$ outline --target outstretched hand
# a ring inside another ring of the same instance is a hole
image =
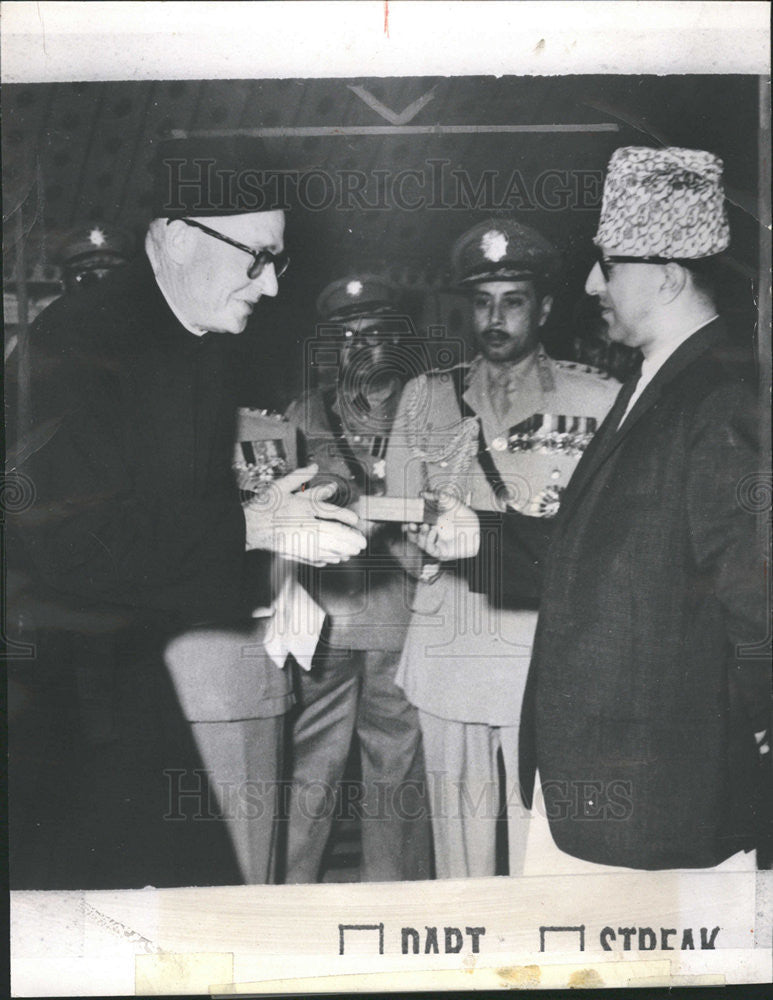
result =
[[[359,520],[354,511],[326,502],[335,490],[335,485],[328,484],[306,489],[306,484],[317,474],[318,467],[311,464],[270,483],[245,506],[246,536],[246,548],[272,551],[294,561],[317,566],[346,561],[364,549],[367,543],[364,534],[357,528]]]
[[[456,498],[441,493],[433,498],[440,509],[436,524],[412,524],[408,526],[408,537],[429,555],[441,562],[475,557],[480,547],[480,522],[476,513]]]

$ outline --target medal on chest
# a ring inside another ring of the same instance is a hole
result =
[[[512,427],[503,435],[497,436],[490,444],[491,451],[508,451],[512,453],[520,452],[561,453],[571,456],[579,456],[587,447],[597,428],[597,418],[587,416],[541,413],[535,413]]]

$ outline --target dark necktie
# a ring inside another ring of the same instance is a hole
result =
[[[579,467],[588,464],[591,460],[591,456],[599,453],[614,438],[623,415],[634,392],[641,376],[641,367],[639,366],[622,386],[610,411],[583,456]]]
[[[624,414],[640,380],[641,376],[641,366],[638,366],[622,386],[610,411],[603,425],[606,431],[613,433],[617,431]]]
[[[614,403],[601,426],[582,455],[578,464],[571,478],[561,502],[560,515],[564,515],[573,503],[576,496],[603,458],[615,437],[620,421],[637,386],[642,371],[639,366],[622,386]]]

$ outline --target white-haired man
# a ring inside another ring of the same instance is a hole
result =
[[[288,680],[261,652],[259,627],[248,627],[251,604],[241,580],[245,552],[260,547],[318,565],[345,560],[366,545],[355,515],[298,490],[317,468],[300,469],[277,484],[277,503],[241,506],[231,466],[235,425],[233,334],[241,333],[261,296],[275,296],[288,260],[284,247],[284,213],[242,182],[264,164],[252,143],[181,140],[164,145],[158,159],[155,212],[141,258],[82,294],[60,300],[42,315],[32,333],[31,426],[18,429],[27,443],[24,469],[35,484],[35,502],[19,521],[32,574],[56,611],[37,623],[45,630],[68,633],[67,647],[59,640],[54,665],[42,655],[34,673],[56,721],[39,739],[60,740],[47,753],[72,773],[50,781],[69,790],[59,810],[35,788],[15,799],[32,820],[14,826],[13,882],[25,888],[87,888],[267,881],[271,878],[274,840],[271,823],[249,813],[250,802],[225,802],[225,786],[255,796],[251,783],[276,781],[279,775],[281,718],[291,702]],[[71,664],[79,656],[78,635],[96,629],[113,630],[119,649],[111,739],[96,749],[84,737],[77,715],[89,692],[72,692]],[[237,622],[231,637],[207,633],[190,659],[161,662],[166,643],[196,626]],[[22,744],[10,766],[22,790],[30,744]],[[253,824],[197,822],[224,814]],[[214,760],[213,789],[207,787],[206,771]],[[251,671],[252,684],[244,688],[237,681]]]

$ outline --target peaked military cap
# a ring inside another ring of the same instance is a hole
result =
[[[551,277],[558,271],[559,257],[556,248],[535,230],[511,219],[489,219],[476,225],[461,235],[456,241],[452,249],[452,263],[453,277],[456,284],[466,286],[489,281],[509,281]]]
[[[316,303],[318,315],[323,321],[334,322],[346,320],[362,316],[373,316],[400,313],[400,299],[398,290],[384,279],[376,275],[363,273],[351,275],[333,282],[326,286],[319,296]]]
[[[127,261],[132,255],[134,248],[134,240],[131,234],[118,226],[101,222],[94,222],[79,225],[65,233],[60,242],[59,258],[63,267],[84,269],[100,267],[104,263],[114,264]]]

